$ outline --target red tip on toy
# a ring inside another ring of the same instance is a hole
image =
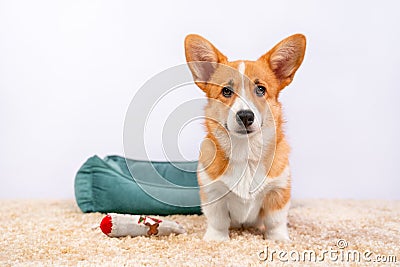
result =
[[[100,227],[103,233],[107,235],[109,235],[111,233],[112,227],[112,219],[110,215],[106,215],[108,216],[105,216],[102,220],[100,224]]]

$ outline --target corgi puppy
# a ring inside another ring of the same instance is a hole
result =
[[[306,43],[305,35],[296,34],[285,39],[255,61],[241,60],[230,62],[212,43],[200,36],[192,34],[185,38],[185,53],[189,68],[197,86],[204,91],[208,99],[205,108],[205,126],[207,134],[201,145],[199,163],[197,172],[202,210],[207,220],[207,229],[203,239],[220,241],[229,240],[229,228],[254,227],[263,228],[264,238],[276,240],[289,240],[287,225],[287,217],[291,193],[291,179],[288,160],[290,148],[284,136],[281,104],[278,99],[281,90],[291,83],[296,72],[304,58]]]

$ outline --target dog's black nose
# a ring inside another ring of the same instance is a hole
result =
[[[248,127],[254,122],[254,113],[250,110],[239,110],[236,115],[236,119],[240,126],[241,125],[242,125],[247,128]]]

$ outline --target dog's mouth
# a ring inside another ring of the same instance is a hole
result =
[[[248,135],[257,131],[247,128],[241,128],[243,129],[235,130],[234,133],[241,135]],[[227,123],[224,124],[225,129],[229,132],[231,132],[229,128],[228,127]]]
[[[245,130],[236,130],[235,132],[242,135],[253,133],[254,131],[247,129],[243,129]]]

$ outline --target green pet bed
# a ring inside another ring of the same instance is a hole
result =
[[[89,212],[141,214],[146,215],[197,214],[201,214],[199,192],[196,174],[197,162],[157,162],[133,160],[117,156],[108,156],[102,159],[97,156],[93,156],[87,160],[79,170],[75,179],[75,193],[76,201],[80,209],[84,212]]]

